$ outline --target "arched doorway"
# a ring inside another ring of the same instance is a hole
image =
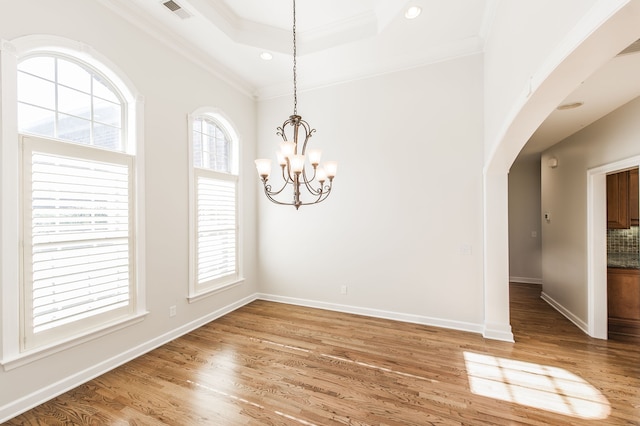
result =
[[[513,342],[513,336],[509,322],[509,300],[508,193],[508,173],[517,156],[529,138],[547,116],[579,83],[640,36],[636,22],[640,14],[640,2],[632,0],[610,15],[603,14],[602,19],[586,21],[572,32],[572,43],[563,44],[564,54],[555,56],[558,60],[552,70],[536,89],[516,101],[514,108],[519,111],[505,127],[492,154],[486,161],[484,171],[484,248],[485,328],[483,333],[485,337]],[[589,310],[594,305],[589,301]],[[594,316],[589,313],[589,321]]]

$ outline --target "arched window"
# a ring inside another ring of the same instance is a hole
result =
[[[195,118],[193,122],[193,167],[208,169],[224,173],[231,173],[231,153],[232,143],[231,139],[224,129],[210,116],[203,115]]]
[[[123,126],[124,108],[122,97],[112,83],[98,71],[79,61],[50,54],[38,54],[21,60],[18,65],[18,119],[20,132],[85,144],[116,151],[125,151]]]
[[[2,52],[5,63],[13,61],[16,68],[3,67],[3,89],[15,98],[16,136],[1,140],[9,156],[3,157],[3,180],[12,176],[19,181],[19,193],[2,193],[3,202],[15,203],[22,225],[15,236],[22,242],[20,257],[19,290],[4,295],[21,294],[19,309],[20,324],[16,326],[17,351],[5,348],[5,355],[17,357],[42,350],[50,351],[64,343],[82,337],[100,334],[138,320],[145,314],[144,301],[136,296],[142,293],[144,266],[136,264],[136,257],[142,252],[142,223],[138,214],[144,210],[144,202],[139,196],[144,190],[138,182],[141,175],[142,140],[138,136],[140,102],[121,74],[85,45],[57,37],[29,36],[12,41],[16,53]],[[11,154],[15,155],[19,167],[10,167]],[[3,231],[11,225],[6,216],[2,221]],[[6,86],[7,81],[16,83],[14,90]]]
[[[189,294],[191,299],[223,289],[240,282],[240,268],[238,256],[238,163],[237,159],[238,141],[232,126],[221,114],[204,109],[190,116],[190,219],[191,238],[190,257],[190,277]]]

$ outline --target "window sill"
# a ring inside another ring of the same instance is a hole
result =
[[[15,369],[57,353],[88,342],[116,331],[133,325],[142,322],[148,313],[146,311],[132,317],[128,317],[123,320],[119,320],[97,330],[88,332],[82,335],[63,341],[63,342],[37,348],[17,354],[16,356],[1,360],[0,365],[7,371]]]
[[[239,278],[237,280],[214,287],[193,295],[188,296],[188,303],[193,303],[208,297],[215,294],[222,292],[237,286],[244,282],[244,278]]]

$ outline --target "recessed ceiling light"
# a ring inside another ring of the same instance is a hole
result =
[[[273,55],[270,53],[265,51],[260,54],[260,58],[266,61],[272,60],[273,59]]]
[[[578,108],[582,106],[583,104],[583,102],[578,101],[580,102],[575,102],[571,103],[563,104],[557,107],[557,110],[561,110],[560,111],[564,110],[568,110]]]
[[[408,19],[414,19],[418,17],[421,13],[422,9],[418,6],[412,6],[407,9],[405,13],[405,17]]]

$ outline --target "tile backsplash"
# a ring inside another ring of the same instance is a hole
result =
[[[638,253],[640,249],[639,240],[639,226],[633,226],[629,229],[607,229],[607,249],[608,253]]]

